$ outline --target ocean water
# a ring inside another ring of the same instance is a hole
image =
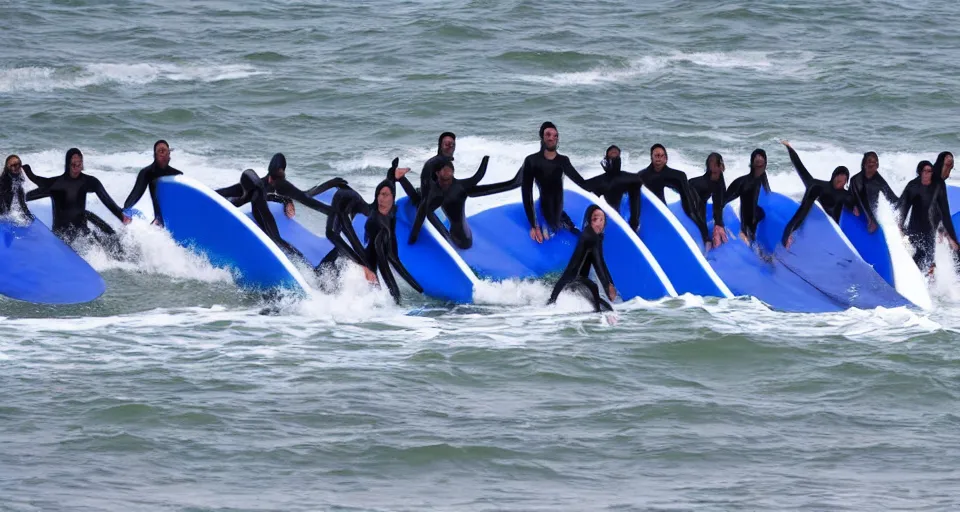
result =
[[[402,308],[350,271],[340,293],[285,301],[278,316],[263,316],[259,299],[238,291],[229,273],[178,247],[162,231],[133,225],[123,239],[143,256],[139,264],[115,261],[93,248],[82,253],[108,282],[107,294],[89,305],[53,308],[0,300],[0,510],[954,510],[960,505],[959,434],[958,277],[945,270],[930,285],[935,308],[858,311],[816,315],[775,313],[754,299],[679,298],[618,304],[616,321],[595,314],[573,295],[547,308],[550,282],[483,283],[476,305],[454,307],[405,291]],[[597,175],[605,147],[618,143],[629,171],[644,167],[652,143],[666,144],[672,166],[698,175],[709,151],[722,152],[730,178],[744,173],[751,149],[766,148],[773,189],[798,197],[803,190],[778,139],[791,140],[815,176],[826,177],[837,164],[857,169],[863,151],[878,151],[883,175],[898,192],[913,175],[917,161],[960,146],[954,115],[960,107],[956,5],[945,1],[896,2],[634,2],[607,0],[565,5],[529,1],[279,2],[246,1],[60,2],[6,1],[0,31],[0,154],[17,153],[41,175],[58,174],[66,148],[77,145],[113,197],[123,200],[158,137],[171,141],[174,166],[212,187],[234,183],[244,167],[263,171],[273,152],[286,154],[290,179],[303,187],[339,175],[368,196],[393,157],[418,171],[444,130],[457,132],[459,169],[471,169],[490,154],[489,183],[513,176],[524,156],[537,150],[537,127],[549,119],[561,129],[561,149],[585,176]],[[494,196],[468,204],[470,212],[508,199]],[[299,219],[319,227],[323,218],[301,208]]]

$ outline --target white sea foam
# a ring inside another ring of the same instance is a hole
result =
[[[35,91],[44,92],[65,89],[80,89],[88,87],[108,84],[129,85],[143,85],[160,80],[205,82],[206,83],[240,79],[269,73],[247,64],[192,63],[186,64],[152,63],[90,63],[77,68],[25,67],[0,69],[0,93],[6,93],[24,91]]]

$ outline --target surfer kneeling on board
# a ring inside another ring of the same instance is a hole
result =
[[[614,310],[612,306],[601,298],[599,289],[596,284],[589,279],[589,273],[592,266],[609,299],[613,301],[617,294],[603,255],[603,242],[606,216],[599,206],[592,204],[586,209],[582,230],[570,261],[553,289],[548,304],[553,304],[564,289],[568,287],[573,288],[592,302],[595,312]]]
[[[612,145],[607,148],[604,159],[600,162],[604,174],[586,180],[584,188],[589,191],[604,198],[607,203],[617,211],[620,211],[623,195],[628,194],[630,213],[628,223],[635,232],[639,232],[640,224],[640,205],[642,181],[638,174],[621,171],[621,150],[617,145]]]
[[[945,234],[953,251],[960,249],[950,214],[945,187],[938,186],[934,179],[933,165],[927,160],[919,162],[916,170],[918,177],[909,182],[901,195],[897,208],[900,218],[900,230],[906,233],[910,242],[915,248],[913,259],[922,272],[932,273],[935,267],[933,263],[935,251],[936,228],[931,219],[939,216],[944,226]]]
[[[793,233],[801,226],[813,205],[815,201],[820,203],[824,210],[838,225],[843,208],[851,210],[856,206],[856,199],[845,187],[849,179],[849,170],[844,166],[838,166],[833,170],[830,181],[814,179],[788,141],[782,140],[781,143],[787,148],[791,161],[801,178],[806,189],[804,196],[797,211],[786,226],[782,236],[781,242],[784,247],[789,249],[793,242]]]
[[[335,263],[340,256],[345,256],[363,267],[367,280],[372,283],[378,282],[376,273],[378,269],[395,303],[400,304],[400,291],[390,265],[416,290],[422,294],[423,289],[401,263],[398,254],[396,230],[395,182],[404,178],[410,168],[398,168],[399,159],[394,159],[385,179],[377,185],[373,203],[365,203],[360,195],[349,187],[340,188],[334,195],[331,207],[334,213],[327,218],[326,237],[335,247],[315,268],[319,272],[328,269],[335,269]],[[361,244],[351,221],[358,214],[366,215],[367,219],[364,228],[365,245]],[[346,242],[341,235],[347,236]]]
[[[0,216],[6,216],[12,214],[15,199],[21,215],[31,220],[33,217],[26,204],[25,195],[23,188],[24,179],[23,168],[29,169],[29,166],[22,165],[21,159],[16,155],[10,155],[6,157],[2,173],[0,173]]]
[[[169,144],[164,140],[157,140],[153,147],[153,163],[140,170],[133,188],[124,203],[123,208],[126,211],[134,207],[142,197],[148,187],[149,188],[154,211],[153,225],[163,226],[161,211],[156,192],[156,180],[161,177],[168,176],[182,175],[183,173],[169,165],[171,157]]]
[[[717,247],[728,241],[728,239],[723,220],[723,205],[725,205],[725,198],[726,186],[723,174],[725,170],[725,166],[722,157],[719,153],[714,152],[707,156],[705,163],[705,171],[703,175],[690,179],[689,184],[696,196],[697,204],[697,211],[702,223],[707,225],[706,214],[707,200],[712,198],[714,223],[712,235],[713,246]]]
[[[727,189],[724,197],[726,204],[738,198],[740,199],[740,215],[741,225],[740,238],[750,246],[755,241],[757,225],[765,218],[765,211],[757,205],[761,188],[769,192],[770,186],[766,173],[767,161],[767,155],[763,149],[757,148],[751,153],[749,173],[734,180]]]
[[[666,204],[664,193],[665,187],[669,187],[679,194],[683,210],[691,220],[693,220],[700,232],[705,248],[709,251],[712,247],[712,240],[708,233],[705,221],[699,213],[696,204],[696,198],[690,186],[685,173],[667,166],[668,157],[665,147],[661,144],[657,143],[650,148],[651,163],[644,169],[639,171],[638,175],[643,183],[662,203]]]
[[[561,229],[566,229],[576,234],[580,233],[563,209],[564,198],[563,183],[563,175],[569,176],[577,185],[582,187],[586,185],[585,181],[572,165],[568,157],[558,153],[559,134],[555,125],[548,121],[540,125],[539,133],[541,144],[541,150],[526,157],[518,174],[522,179],[521,190],[523,205],[530,228],[530,238],[540,243],[550,238],[551,234]],[[540,193],[540,211],[545,221],[546,226],[540,226],[537,221],[533,197],[533,187],[535,183]]]
[[[66,152],[64,173],[56,177],[41,177],[32,173],[28,166],[23,168],[25,175],[39,187],[26,194],[27,202],[48,196],[51,200],[53,223],[52,232],[69,244],[83,237],[92,237],[95,242],[111,253],[118,254],[123,253],[117,233],[105,222],[93,213],[86,211],[86,195],[94,192],[102,203],[124,224],[129,224],[131,220],[114,201],[97,178],[83,173],[83,155],[79,149],[71,148]],[[98,230],[91,230],[87,222],[93,222]]]
[[[861,171],[851,178],[849,190],[854,197],[856,205],[853,209],[854,216],[860,216],[862,211],[867,218],[868,232],[873,233],[879,228],[876,216],[879,197],[882,192],[891,205],[896,205],[899,199],[878,171],[879,165],[878,155],[872,151],[864,153],[861,163]]]

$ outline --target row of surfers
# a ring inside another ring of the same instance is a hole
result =
[[[753,245],[758,224],[766,217],[758,202],[760,189],[771,190],[766,173],[767,154],[759,148],[751,153],[749,171],[725,186],[723,157],[713,152],[706,158],[704,174],[688,180],[685,173],[669,167],[666,148],[658,143],[650,148],[651,165],[637,173],[622,171],[619,146],[609,146],[601,163],[604,173],[584,180],[565,155],[558,153],[559,133],[555,124],[546,121],[539,127],[540,151],[526,157],[514,178],[503,182],[481,185],[489,159],[484,157],[478,171],[468,178],[455,178],[456,135],[448,131],[439,136],[437,154],[424,164],[418,189],[405,177],[410,168],[399,168],[395,158],[384,180],[376,186],[373,201],[368,204],[343,178],[334,178],[304,191],[286,180],[286,157],[278,153],[271,159],[266,176],[261,178],[251,169],[243,171],[237,184],[216,191],[237,207],[250,204],[256,224],[288,255],[306,262],[302,254],[281,237],[268,201],[284,203],[285,216],[295,216],[294,201],[327,215],[325,235],[335,247],[315,268],[319,272],[338,272],[337,260],[344,257],[362,267],[368,280],[377,283],[377,270],[397,303],[401,297],[391,266],[418,292],[423,290],[399,260],[396,236],[396,183],[400,183],[418,211],[407,243],[416,243],[423,223],[428,220],[449,241],[464,251],[472,246],[472,235],[465,214],[466,199],[520,189],[531,238],[540,243],[565,229],[580,237],[570,262],[555,285],[549,302],[554,302],[563,289],[572,288],[588,297],[597,311],[612,309],[588,275],[592,267],[610,301],[617,295],[603,256],[602,243],[606,220],[603,210],[592,204],[578,228],[563,210],[563,177],[600,196],[618,211],[625,195],[630,205],[628,223],[636,231],[640,225],[641,187],[646,187],[663,202],[666,187],[680,194],[682,208],[698,228],[707,251],[728,241],[721,206],[740,198],[741,239]],[[865,215],[870,233],[877,231],[876,209],[880,194],[897,207],[903,229],[916,249],[914,258],[920,269],[931,269],[937,232],[946,237],[955,251],[960,249],[951,219],[945,183],[953,167],[953,154],[943,151],[933,164],[924,160],[917,165],[917,175],[898,197],[878,172],[879,160],[875,152],[864,153],[860,172],[851,178],[847,167],[836,167],[829,181],[814,179],[790,144],[782,141],[806,188],[800,207],[787,225],[781,241],[788,248],[815,201],[837,222],[844,207],[857,216]],[[66,153],[64,174],[54,177],[39,177],[15,155],[7,156],[0,179],[0,216],[17,208],[30,217],[26,202],[48,196],[53,204],[53,232],[69,243],[90,238],[112,252],[122,252],[117,235],[109,225],[86,208],[86,195],[93,192],[124,225],[131,221],[129,211],[149,188],[155,213],[154,224],[163,225],[162,214],[155,190],[157,178],[183,174],[170,165],[170,146],[162,139],[153,144],[153,163],[141,170],[122,208],[109,195],[97,178],[83,173],[83,154],[74,147]],[[357,214],[367,216],[362,243],[351,223]],[[707,201],[712,199],[714,229],[707,231]],[[534,210],[533,185],[540,191],[540,215]],[[336,188],[329,205],[315,197]],[[449,229],[434,214],[439,207],[449,220]],[[25,194],[24,177],[38,186]]]

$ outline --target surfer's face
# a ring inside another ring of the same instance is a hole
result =
[[[441,188],[446,189],[452,184],[454,176],[454,170],[449,165],[445,165],[437,174],[437,181]]]
[[[544,130],[543,139],[543,143],[546,150],[550,151],[555,151],[558,146],[559,135],[557,130],[553,128],[548,128]]]
[[[612,160],[616,158],[620,158],[621,154],[620,150],[617,148],[611,148],[607,153],[606,157],[608,160]]]
[[[713,177],[719,177],[725,170],[725,166],[722,160],[716,159],[712,159],[709,164],[708,168],[710,172]]]
[[[444,137],[441,143],[441,154],[448,157],[453,157],[456,145],[455,139],[448,136]]]
[[[83,170],[83,161],[82,156],[76,154],[71,157],[70,164],[70,169],[69,173],[72,178],[76,178],[80,175]]]
[[[603,211],[599,209],[592,212],[590,220],[590,225],[594,232],[598,234],[603,233],[605,226],[605,215]]]
[[[160,168],[165,168],[169,164],[170,160],[170,147],[162,143],[157,145],[155,149],[155,160],[157,164]]]
[[[950,178],[949,177],[954,165],[954,159],[952,155],[947,155],[944,160],[944,164],[942,169],[942,173],[941,177],[944,179]]]
[[[757,154],[754,158],[752,164],[752,168],[755,174],[759,175],[765,173],[767,163],[765,158],[761,155]]]
[[[14,174],[20,174],[22,166],[21,162],[18,157],[13,157],[8,160],[5,166],[8,171]]]
[[[868,175],[872,176],[877,172],[879,165],[878,159],[873,156],[869,156],[864,163],[864,170]]]
[[[843,189],[846,185],[848,180],[847,176],[844,174],[839,174],[832,179],[832,184],[833,188],[839,190]]]
[[[667,161],[667,154],[663,149],[659,148],[655,148],[651,154],[651,158],[653,165],[656,170],[661,170],[666,165]]]
[[[933,171],[932,166],[927,165],[922,168],[921,173],[921,184],[926,186],[932,184],[932,179]]]
[[[381,214],[386,215],[394,205],[394,199],[393,195],[388,187],[382,187],[378,193],[377,200],[378,210]]]

